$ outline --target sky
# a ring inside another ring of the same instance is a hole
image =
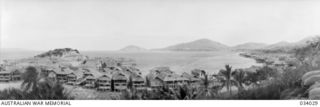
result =
[[[149,49],[156,48],[161,48],[179,43],[205,38],[209,39],[231,46],[248,42],[258,42],[270,44],[282,41],[297,41],[306,37],[320,34],[320,0],[1,0],[0,44],[1,48],[16,48],[36,50],[48,50],[67,47],[74,48],[81,50],[117,50],[128,45],[135,45]]]

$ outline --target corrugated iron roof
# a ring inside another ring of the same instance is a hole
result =
[[[111,80],[111,77],[108,75],[104,74],[97,79],[99,80]]]
[[[119,73],[115,73],[112,75],[112,79],[115,80],[127,80],[126,76],[124,74],[117,72]]]
[[[144,81],[144,78],[142,76],[138,75],[132,75],[132,81]]]

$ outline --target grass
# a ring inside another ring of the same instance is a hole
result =
[[[78,86],[76,86],[64,85],[65,88],[67,92],[70,92],[70,96],[71,96],[76,100],[109,100],[120,99],[120,97],[121,93],[119,92],[103,91],[105,92],[101,91],[97,91],[96,89],[89,89]]]
[[[16,81],[12,82],[0,82],[0,91],[10,88],[20,88],[22,81]]]

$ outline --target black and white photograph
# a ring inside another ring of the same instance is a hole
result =
[[[0,100],[142,100],[231,100],[306,100],[311,101],[320,99],[320,0],[314,0],[0,0],[0,86]],[[316,101],[305,105],[319,104]],[[306,103],[298,102],[297,106]]]

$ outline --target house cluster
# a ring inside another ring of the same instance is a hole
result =
[[[21,73],[19,69],[7,68],[0,67],[0,82],[6,82],[13,81],[17,81],[21,79]]]
[[[58,82],[67,84],[68,85],[82,86],[86,88],[96,89],[100,91],[104,91],[111,90],[119,91],[127,89],[128,83],[131,78],[133,85],[137,90],[143,90],[145,85],[144,79],[142,77],[140,72],[138,71],[139,69],[133,67],[125,66],[107,66],[102,68],[83,66],[85,67],[80,67],[75,70],[73,70],[67,67],[55,68],[51,69],[41,70],[43,73],[48,75],[48,77],[54,81],[58,81]]]
[[[119,91],[127,89],[129,87],[135,88],[136,90],[157,89],[167,86],[167,87],[176,88],[181,85],[186,84],[190,84],[193,86],[199,86],[201,81],[201,75],[195,75],[187,73],[183,73],[182,75],[178,75],[167,67],[157,67],[150,70],[149,74],[146,75],[146,78],[143,78],[141,71],[137,68],[136,69],[136,64],[132,61],[123,59],[119,59],[105,58],[98,58],[88,59],[81,61],[81,63],[76,66],[73,64],[67,63],[71,61],[58,60],[51,58],[40,58],[26,62],[28,65],[21,65],[21,63],[12,65],[13,66],[22,66],[26,67],[31,65],[32,66],[36,67],[39,72],[39,75],[43,75],[47,76],[50,80],[59,82],[68,85],[85,87],[86,88],[95,89],[99,91]],[[7,81],[5,82],[20,80],[20,76],[24,71],[23,69],[19,70],[17,69],[0,69],[0,81]],[[201,74],[202,70],[197,70],[198,74]]]
[[[153,69],[152,69],[147,76],[148,82],[148,86],[153,89],[157,89],[166,86],[173,88],[176,88],[181,85],[188,84],[192,86],[200,86],[201,79],[199,78],[201,77],[197,77],[191,74],[189,74],[185,72],[181,75],[179,75],[174,72],[168,67],[157,67]]]

